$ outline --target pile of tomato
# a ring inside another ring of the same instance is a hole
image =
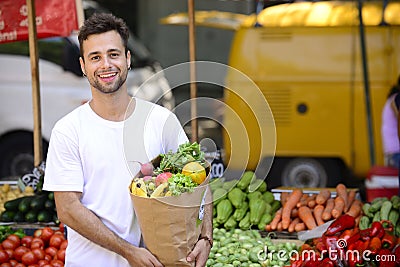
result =
[[[15,234],[11,234],[4,240],[0,244],[0,267],[60,267],[64,266],[65,258],[65,251],[68,244],[63,232],[59,229],[54,230],[50,227],[45,227],[40,229],[35,230],[33,236],[27,235],[20,237]]]

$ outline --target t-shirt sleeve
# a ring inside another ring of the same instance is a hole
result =
[[[80,163],[79,151],[77,143],[73,141],[71,137],[64,135],[61,131],[53,130],[50,140],[50,142],[46,162],[46,166],[44,180],[43,189],[49,191],[71,191],[82,192],[83,188],[83,175],[81,161]]]
[[[171,113],[168,117],[164,126],[163,137],[163,142],[165,145],[165,152],[167,152],[171,150],[175,152],[178,149],[179,145],[185,143],[189,141],[187,136],[184,130],[175,114]]]

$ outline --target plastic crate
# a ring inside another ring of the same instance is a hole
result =
[[[374,166],[369,170],[367,178],[365,182],[367,203],[372,201],[378,197],[386,197],[390,198],[391,196],[399,194],[399,176],[398,169],[396,168],[384,166]]]

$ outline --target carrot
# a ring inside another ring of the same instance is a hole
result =
[[[306,206],[303,206],[299,208],[299,218],[304,222],[308,229],[310,229],[310,230],[316,227],[317,225],[315,221],[314,217],[310,208]]]
[[[361,214],[362,204],[360,200],[354,200],[350,208],[347,213],[348,214],[356,218],[357,217]]]
[[[316,204],[322,205],[326,203],[326,202],[331,196],[331,192],[327,189],[322,189],[319,193],[316,198]]]
[[[302,206],[306,206],[307,204],[307,202],[308,194],[306,194],[304,193],[301,197],[299,201],[299,202],[296,203],[296,207],[298,207],[298,208]]]
[[[341,183],[336,186],[337,197],[341,197],[343,199],[344,203],[343,212],[347,206],[349,201],[348,196],[348,194],[346,186],[343,184]]]
[[[350,190],[348,193],[348,201],[345,211],[346,212],[348,211],[353,203],[353,202],[355,199],[356,194],[356,190]]]
[[[276,230],[277,228],[278,223],[281,221],[282,215],[282,208],[278,209],[280,210],[277,210],[273,219],[270,224],[271,228],[271,230]]]
[[[302,190],[300,189],[294,189],[288,198],[286,203],[285,204],[282,209],[282,225],[283,229],[287,229],[289,226],[291,219],[290,214],[291,216],[291,210],[296,207],[296,205],[300,200],[303,194]]]
[[[297,217],[293,219],[290,224],[288,228],[288,232],[291,233],[295,231],[295,227],[299,222],[300,224],[300,219],[301,218]]]
[[[327,221],[331,219],[332,215],[332,211],[334,207],[334,200],[333,198],[329,198],[326,202],[326,205],[324,211],[322,215],[322,219],[325,221]]]
[[[289,192],[282,192],[280,197],[281,205],[284,206],[289,196]]]
[[[282,232],[283,228],[282,227],[282,221],[280,221],[277,225],[277,230],[278,232]]]
[[[337,196],[334,200],[334,207],[332,211],[332,215],[335,219],[339,217],[343,213],[345,205],[345,202],[341,196]]]
[[[299,232],[305,230],[305,228],[306,228],[304,223],[302,222],[301,222],[295,225],[295,232]]]
[[[271,230],[271,225],[269,224],[268,223],[265,227],[265,231],[270,232]]]
[[[314,195],[309,196],[307,200],[307,206],[310,208],[314,208],[316,205],[316,194],[312,194]]]
[[[291,214],[291,218],[295,218],[298,217],[298,208],[294,208],[293,210],[292,208]]]
[[[324,224],[324,220],[322,219],[322,215],[325,208],[323,205],[319,204],[315,206],[313,210],[314,216],[315,219],[318,226]]]

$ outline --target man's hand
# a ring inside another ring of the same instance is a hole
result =
[[[132,267],[148,267],[146,266],[153,267],[163,267],[163,266],[158,260],[151,252],[144,248],[136,248],[134,252],[130,254],[125,256],[129,263]]]
[[[192,263],[195,259],[196,264],[194,265],[197,267],[204,267],[208,258],[211,249],[211,245],[208,240],[204,239],[200,239],[196,244],[194,248],[191,253],[187,256],[187,261]]]

